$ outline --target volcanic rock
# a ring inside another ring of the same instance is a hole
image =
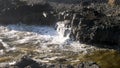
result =
[[[72,33],[71,33],[75,40],[78,40],[83,43],[95,43],[100,44],[115,45],[119,45],[120,35],[120,23],[116,18],[107,16],[105,14],[101,13],[100,12],[90,8],[87,9],[86,7],[84,10],[83,8],[83,13],[75,14],[75,17],[74,15],[73,20],[71,24],[72,24]]]

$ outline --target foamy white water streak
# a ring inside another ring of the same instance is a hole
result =
[[[16,45],[23,44],[21,45],[27,44],[31,44],[30,46],[35,44],[37,48],[36,47],[36,51],[41,52],[41,51],[46,52],[51,52],[53,48],[54,49],[57,49],[67,51],[72,51],[77,52],[81,51],[85,53],[86,53],[86,50],[91,48],[93,47],[86,48],[86,45],[85,44],[81,44],[78,42],[74,42],[69,40],[71,39],[69,37],[71,28],[66,27],[63,20],[63,22],[59,22],[57,23],[57,27],[56,31],[55,28],[47,26],[40,26],[30,25],[20,24],[12,25],[2,26],[1,24],[0,29],[0,43],[3,45],[0,45],[1,46],[2,46],[6,49],[4,50],[5,49],[0,49],[0,54],[1,52],[0,56],[1,55],[5,54],[4,51],[13,51],[18,50]],[[51,48],[47,46],[52,45],[53,47]],[[28,47],[29,49],[29,46]]]
[[[53,27],[46,26],[42,26],[28,25],[21,24],[13,25],[4,26],[0,26],[0,32],[1,30],[0,36],[1,34],[0,38],[1,37],[0,41],[3,45],[5,48],[9,48],[9,46],[6,42],[5,44],[5,41],[2,41],[2,38],[6,38],[5,37],[9,39],[12,39],[12,42],[16,44],[32,43],[39,43],[37,42],[44,44],[44,45],[49,44],[58,44],[63,46],[68,45],[69,42],[69,46],[74,47],[76,47],[76,51],[79,47],[81,50],[81,45],[84,45],[76,42],[70,42],[69,40],[70,28],[66,28],[64,22],[58,22],[57,25],[58,26],[56,31]],[[65,34],[68,34],[64,36],[66,30],[69,32]]]

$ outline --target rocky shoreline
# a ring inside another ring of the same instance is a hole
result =
[[[14,65],[12,66],[7,66],[2,68],[100,68],[99,65],[94,62],[83,62],[75,66],[71,65],[64,64],[52,63],[54,64],[48,63],[49,64],[37,62],[28,57],[25,57],[25,56],[21,58],[21,60]]]
[[[57,27],[56,22],[67,22],[65,23],[64,23],[66,28],[71,28],[70,35],[71,40],[75,41],[79,41],[81,43],[87,44],[93,46],[95,46],[99,48],[113,49],[119,51],[120,51],[119,46],[120,48],[120,5],[118,4],[119,0],[114,0],[117,2],[112,2],[112,0],[99,0],[102,2],[89,0],[84,1],[80,0],[77,0],[73,2],[73,0],[70,1],[68,0],[62,2],[61,0],[49,0],[51,1],[45,0],[46,1],[40,0],[10,0],[0,0],[0,24],[5,25],[12,24],[16,24],[21,23],[29,25],[44,25],[51,26],[55,28]],[[7,68],[100,68],[100,66],[95,62],[88,62],[90,61],[85,62],[77,63],[79,64],[75,66],[66,64],[59,64],[61,63],[55,64],[49,64],[38,62],[28,57],[23,57],[19,62],[12,66],[4,67]]]

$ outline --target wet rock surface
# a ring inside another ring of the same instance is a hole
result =
[[[98,65],[94,62],[83,62],[75,66],[71,65],[63,64],[54,64],[56,63],[52,64],[40,63],[39,61],[39,63],[26,56],[22,57],[20,61],[19,61],[13,66],[7,66],[7,68],[100,68],[99,65]]]
[[[79,40],[80,42],[87,43],[96,43],[100,44],[115,45],[119,45],[119,40],[120,40],[119,36],[120,32],[119,33],[120,29],[120,23],[118,19],[117,21],[117,19],[113,17],[109,17],[102,13],[98,13],[100,12],[93,10],[95,9],[89,8],[88,9],[86,8],[82,10],[83,14],[77,13],[79,14],[74,13],[76,14],[74,15],[71,27],[72,27],[72,34],[75,39],[75,40]]]
[[[62,13],[58,15],[58,18],[61,18],[57,20],[64,21],[68,21],[70,22],[66,23],[63,24],[68,25],[64,27],[71,28],[71,32],[70,36],[72,40],[79,41],[82,43],[93,44],[102,44],[103,46],[106,45],[110,45],[108,46],[115,45],[120,45],[119,43],[120,37],[120,22],[118,18],[119,18],[119,13],[115,14],[117,15],[112,15],[112,13],[109,17],[108,15],[110,14],[105,14],[105,13],[100,11],[93,8],[89,8],[85,7],[86,8],[81,8],[81,10],[76,11],[72,10],[68,10],[61,12]],[[119,11],[118,9],[117,11]]]
[[[79,14],[81,13],[77,14],[76,15],[72,22],[72,32],[75,39],[81,41],[79,42],[88,43],[95,43],[99,44],[114,45],[119,45],[119,40],[120,40],[119,36],[120,32],[119,33],[120,29],[120,23],[118,19],[117,21],[117,19],[113,17],[109,17],[104,14],[100,13],[99,12],[94,10],[95,9],[86,9],[84,10],[83,8],[83,12],[84,12],[85,12],[85,16],[84,13],[82,14],[84,15]]]

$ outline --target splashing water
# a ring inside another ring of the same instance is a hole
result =
[[[56,51],[70,51],[77,52],[82,51],[86,52],[86,49],[89,49],[93,47],[85,48],[87,46],[83,44],[81,44],[77,42],[70,41],[69,35],[70,35],[71,28],[68,26],[69,22],[69,21],[65,20],[67,21],[57,22],[56,27],[57,25],[56,30],[52,27],[46,26],[40,26],[30,25],[20,24],[12,25],[2,26],[1,24],[0,29],[0,43],[2,43],[2,44],[5,48],[5,50],[1,49],[0,52],[3,56],[4,54],[5,56],[6,52],[12,51],[12,53],[17,52],[17,51],[21,53],[27,54],[32,51],[32,52],[45,53],[47,53],[43,55],[49,54],[53,51],[55,50]],[[18,54],[18,56],[20,55],[22,54]],[[14,62],[13,60],[12,62]]]
[[[66,20],[66,21],[57,22],[56,27],[56,31],[58,32],[59,38],[61,40],[58,40],[63,42],[61,43],[66,43],[68,39],[69,40],[70,39],[69,34],[70,36],[71,29],[72,28],[68,27],[67,26],[69,22],[69,21]],[[56,39],[56,38],[55,37],[55,39]]]

